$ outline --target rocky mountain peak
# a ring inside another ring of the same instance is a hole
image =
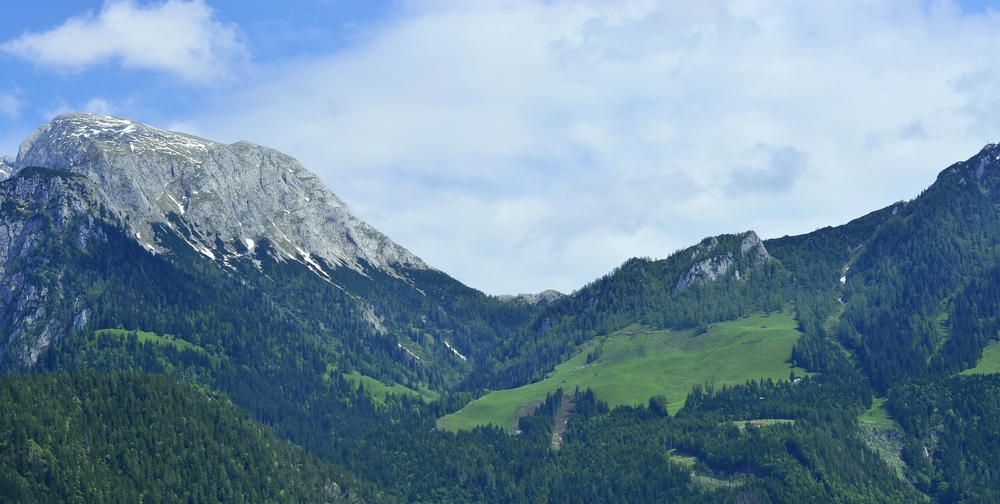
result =
[[[956,163],[940,173],[939,178],[957,174],[957,183],[962,184],[973,181],[986,190],[994,204],[1000,205],[1000,145],[993,143],[988,143],[981,151],[971,158],[963,162]]]
[[[751,267],[765,263],[771,258],[759,236],[752,230],[735,237],[740,239],[738,256],[734,246],[721,247],[719,237],[712,237],[704,239],[697,245],[691,248],[691,259],[694,263],[687,272],[681,275],[675,286],[675,290],[681,290],[697,283],[703,284],[714,281],[731,272],[738,280],[746,274],[746,270],[741,272],[740,268]],[[734,236],[729,234],[727,241]]]
[[[996,167],[1000,161],[1000,146],[994,143],[988,143],[980,152],[966,163],[970,169],[970,175],[977,180],[982,181],[986,175],[988,171],[995,171],[990,169]]]
[[[204,238],[192,237],[188,244],[214,260],[217,254],[236,254],[244,247],[253,253],[254,246],[266,238],[276,247],[281,260],[298,260],[323,276],[327,275],[317,257],[335,267],[343,266],[362,271],[362,261],[392,273],[395,267],[428,268],[420,259],[350,213],[345,204],[294,158],[275,150],[245,142],[224,144],[177,132],[165,131],[124,118],[78,113],[58,116],[32,133],[21,145],[17,157],[0,160],[0,168],[13,174],[32,166],[73,172],[90,178],[107,196],[110,209],[124,218],[130,234],[152,251],[160,251],[154,239],[153,224],[175,225],[168,216],[173,213]],[[220,242],[226,250],[217,250]]]
[[[746,235],[741,243],[740,249],[743,256],[750,256],[754,257],[757,264],[762,264],[771,258],[765,247],[763,242],[757,234],[753,230],[746,232]]]

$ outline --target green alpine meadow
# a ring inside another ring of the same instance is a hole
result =
[[[1000,146],[994,144],[944,169],[920,194],[838,226],[802,235],[764,239],[752,230],[710,237],[659,259],[638,257],[568,294],[490,296],[466,286],[351,214],[344,203],[294,158],[247,142],[225,144],[109,116],[66,113],[25,139],[0,190],[0,502],[119,502],[596,503],[600,502],[757,503],[999,502],[1000,486]]]

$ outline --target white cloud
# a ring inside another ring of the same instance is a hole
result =
[[[106,115],[124,115],[129,112],[128,101],[123,104],[116,104],[102,97],[95,97],[80,105],[72,105],[63,100],[56,102],[55,107],[42,111],[41,116],[47,121],[58,115],[77,112],[85,112]]]
[[[903,198],[913,197],[950,163],[971,156],[986,142],[1000,139],[1000,16],[994,13],[966,16],[951,3],[842,1],[784,2],[750,0],[681,2],[649,0],[619,2],[487,0],[409,4],[408,14],[370,34],[369,42],[337,54],[272,66],[244,93],[231,95],[195,124],[208,137],[229,141],[247,139],[292,153],[318,174],[363,218],[434,265],[489,293],[576,289],[632,256],[662,257],[707,235],[754,229],[766,237],[807,232],[821,226],[840,223]]]
[[[19,115],[20,109],[23,103],[17,97],[9,93],[0,93],[0,113],[12,119],[16,119]]]
[[[194,122],[188,121],[176,121],[169,123],[165,129],[169,131],[174,131],[196,136],[201,136],[200,130]]]
[[[796,180],[802,176],[807,167],[808,155],[792,147],[778,147],[766,145],[759,145],[747,152],[749,164],[739,167],[730,173],[730,179],[726,188],[726,195],[732,197],[739,197],[755,193],[772,194],[787,192],[791,190]]]
[[[245,61],[246,53],[237,28],[213,20],[213,11],[201,0],[170,0],[164,3],[141,6],[130,0],[106,0],[100,13],[70,18],[60,26],[44,33],[28,33],[0,44],[0,50],[44,66],[66,71],[78,72],[94,65],[118,59],[126,67],[168,71],[192,82],[207,83],[223,77]]]
[[[114,115],[117,111],[117,107],[105,99],[101,98],[93,98],[83,107],[82,111],[92,113],[104,115]]]

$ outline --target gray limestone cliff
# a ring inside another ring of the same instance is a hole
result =
[[[7,179],[11,174],[15,170],[13,166],[16,160],[16,156],[0,156],[0,181]]]
[[[747,232],[740,246],[741,255],[753,257],[755,264],[762,264],[771,259],[771,257],[765,247],[763,242],[753,230]]]
[[[520,294],[516,296],[510,295],[502,295],[498,296],[498,299],[504,302],[508,302],[521,301],[528,304],[538,306],[546,306],[566,296],[565,295],[557,291],[549,289],[536,294]]]
[[[223,144],[180,133],[166,131],[126,119],[90,114],[65,114],[38,128],[22,143],[16,158],[6,157],[0,161],[1,178],[33,166],[72,172],[87,177],[108,197],[107,205],[124,217],[128,232],[151,250],[159,251],[153,232],[153,223],[173,226],[167,215],[175,212],[204,238],[191,237],[189,245],[215,260],[217,254],[237,254],[236,242],[251,250],[266,237],[278,250],[282,258],[300,261],[321,275],[327,276],[318,257],[334,267],[345,266],[362,272],[362,261],[393,274],[398,266],[421,269],[430,268],[420,259],[350,213],[345,204],[294,158],[272,149],[245,142]]]
[[[681,275],[675,286],[675,290],[681,290],[697,283],[703,284],[717,280],[730,272],[738,279],[745,275],[746,271],[741,272],[736,265],[744,260],[748,260],[751,266],[765,263],[771,259],[762,241],[754,231],[748,231],[742,235],[738,251],[719,251],[719,240],[715,237],[707,238],[694,247],[690,258],[695,262],[688,271]]]
[[[954,164],[939,174],[939,179],[947,173],[959,173],[963,176],[959,179],[959,184],[965,184],[967,179],[971,182],[975,182],[987,192],[991,200],[995,205],[1000,206],[1000,144],[989,143],[975,156],[966,161]]]
[[[0,341],[0,353],[6,366],[12,363],[33,363],[43,348],[69,330],[84,326],[91,314],[89,308],[80,304],[79,293],[65,288],[67,275],[74,274],[65,263],[55,265],[46,252],[62,248],[55,243],[70,241],[77,253],[86,254],[107,240],[104,224],[120,225],[118,217],[100,204],[105,197],[96,186],[84,177],[32,168],[0,185],[0,286],[0,323],[6,337]],[[57,317],[59,306],[67,307],[70,312]],[[94,211],[104,215],[95,219]]]

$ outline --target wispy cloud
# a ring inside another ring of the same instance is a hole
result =
[[[19,115],[22,102],[14,95],[10,93],[4,93],[0,92],[0,113],[12,119],[16,119]]]
[[[86,112],[107,115],[115,115],[119,113],[121,107],[102,97],[94,97],[81,105],[77,104],[71,104],[61,100],[54,108],[44,110],[41,114],[47,121],[58,115],[75,112]]]
[[[808,156],[803,152],[791,147],[778,147],[767,145],[758,145],[747,153],[747,157],[753,163],[743,165],[730,173],[730,179],[726,187],[727,195],[733,197],[743,197],[754,193],[767,194],[777,194],[787,192],[791,190],[796,180],[802,176],[807,166]]]
[[[117,107],[107,100],[103,98],[93,98],[85,104],[82,110],[86,112],[105,115],[114,115],[117,111]]]
[[[202,0],[170,0],[164,3],[139,5],[132,0],[107,0],[98,14],[90,13],[69,19],[60,26],[46,32],[26,34],[0,44],[0,51],[61,71],[79,72],[92,66],[111,61],[120,61],[124,67],[168,71],[188,81],[203,84],[225,77],[248,59],[237,26],[223,24],[213,19],[213,10]]]
[[[192,135],[199,136],[201,135],[199,128],[193,123],[189,121],[173,121],[167,125],[165,129],[169,131],[181,132]]]

